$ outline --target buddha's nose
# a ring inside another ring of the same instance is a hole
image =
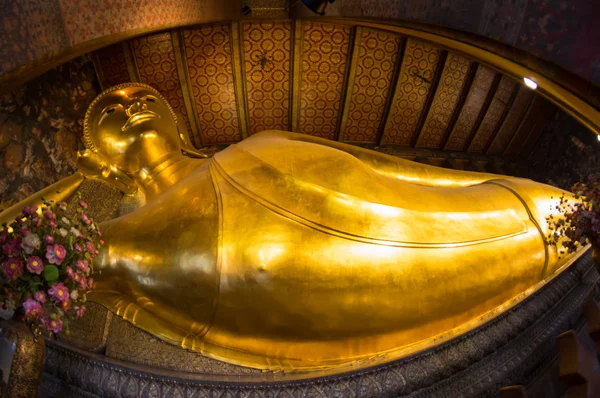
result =
[[[126,110],[127,115],[131,117],[131,116],[135,114],[143,111],[147,109],[147,105],[142,102],[143,101],[137,100],[133,100],[127,108],[127,112]]]

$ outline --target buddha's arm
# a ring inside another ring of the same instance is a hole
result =
[[[501,178],[501,176],[489,173],[484,173],[452,170],[411,161],[343,143],[302,134],[279,131],[265,131],[252,137],[268,136],[313,143],[341,150],[357,158],[377,172],[385,176],[420,185],[454,187],[468,186],[482,183],[486,181]]]
[[[24,207],[34,204],[40,206],[44,200],[62,201],[68,199],[79,187],[85,178],[82,173],[76,171],[76,173],[57,182],[28,197],[0,213],[0,224],[10,224],[19,215],[20,215]]]

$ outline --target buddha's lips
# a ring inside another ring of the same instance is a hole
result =
[[[160,118],[161,117],[157,114],[151,111],[144,111],[135,114],[131,116],[123,126],[120,130],[125,131],[131,127],[132,127],[147,120],[156,118]]]

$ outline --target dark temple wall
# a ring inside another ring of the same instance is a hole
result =
[[[550,183],[568,191],[577,181],[587,181],[589,177],[600,177],[600,143],[595,135],[565,112],[558,110],[555,114],[546,124],[528,159],[523,162],[524,174],[529,178],[545,183]]]
[[[77,150],[83,148],[82,135],[83,117],[88,106],[98,93],[96,78],[92,63],[86,58],[82,57],[52,70],[14,91],[0,96],[0,209],[13,202],[16,202],[73,173],[75,169]]]

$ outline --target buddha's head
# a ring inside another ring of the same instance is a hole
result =
[[[173,110],[164,97],[156,90],[148,85],[140,83],[126,83],[108,89],[102,92],[90,105],[84,118],[84,138],[86,148],[94,152],[119,169],[126,173],[132,174],[171,155],[181,154],[180,137],[178,131],[177,118]]]

